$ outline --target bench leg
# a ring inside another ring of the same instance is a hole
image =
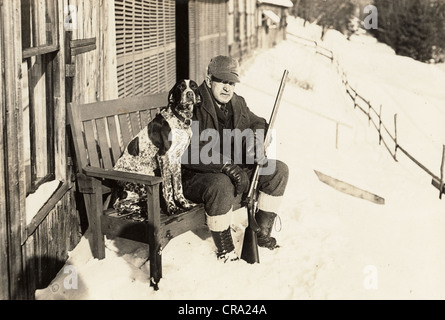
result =
[[[150,281],[151,285],[156,290],[160,289],[158,285],[162,277],[162,253],[160,231],[160,209],[159,188],[159,184],[152,186],[147,186],[147,200],[148,222],[149,236],[148,234],[149,248],[150,270]]]
[[[105,250],[104,237],[101,228],[101,217],[103,213],[102,192],[102,185],[100,181],[93,179],[92,182],[92,193],[84,193],[84,197],[86,208],[91,239],[89,239],[90,247],[94,258],[101,259],[105,259]]]

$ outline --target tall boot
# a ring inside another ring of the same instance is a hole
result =
[[[257,222],[261,229],[257,234],[257,242],[260,247],[264,247],[273,250],[278,247],[276,239],[273,237],[271,237],[271,234],[275,219],[277,216],[277,214],[273,212],[269,212],[261,210],[258,210],[255,217],[256,217]]]
[[[235,252],[235,248],[232,237],[231,232],[231,227],[221,232],[211,231],[212,238],[217,248],[217,258],[225,262],[230,261],[235,261],[240,259]]]

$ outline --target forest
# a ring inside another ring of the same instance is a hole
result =
[[[364,28],[363,23],[370,11],[364,10],[371,5],[376,10],[377,26],[366,31],[373,35],[378,41],[388,44],[398,55],[407,56],[419,61],[436,63],[445,62],[445,0],[293,0],[294,6],[292,14],[300,17],[311,23],[319,24],[322,28],[322,40],[327,30],[331,28],[335,29],[350,37],[356,32],[360,26]]]

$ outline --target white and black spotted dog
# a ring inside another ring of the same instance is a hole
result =
[[[191,127],[194,106],[201,103],[202,99],[198,91],[198,86],[196,81],[185,79],[177,82],[170,91],[168,95],[168,104],[166,108],[162,109],[154,119],[129,142],[122,155],[115,164],[115,170],[151,175],[155,175],[159,171],[163,179],[162,192],[168,214],[173,214],[188,210],[197,206],[185,198],[183,194],[181,170],[181,157],[190,144],[192,134]],[[121,214],[133,213],[141,215],[146,203],[146,191],[143,186],[132,183],[126,183],[123,188],[113,206]]]

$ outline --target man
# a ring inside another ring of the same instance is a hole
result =
[[[277,247],[276,240],[270,235],[288,179],[288,166],[281,161],[267,159],[264,154],[264,136],[268,125],[266,121],[249,110],[244,98],[234,93],[235,84],[239,82],[240,69],[238,61],[226,56],[217,56],[212,59],[208,65],[206,78],[199,88],[203,103],[194,109],[193,126],[193,138],[187,153],[187,161],[183,161],[183,180],[185,197],[196,203],[204,203],[207,224],[217,249],[217,257],[225,262],[237,260],[230,228],[233,205],[240,202],[248,190],[252,173],[252,164],[256,163],[273,170],[264,170],[265,174],[260,175],[259,184],[258,212],[255,217],[262,230],[258,233],[258,245],[272,250]]]

